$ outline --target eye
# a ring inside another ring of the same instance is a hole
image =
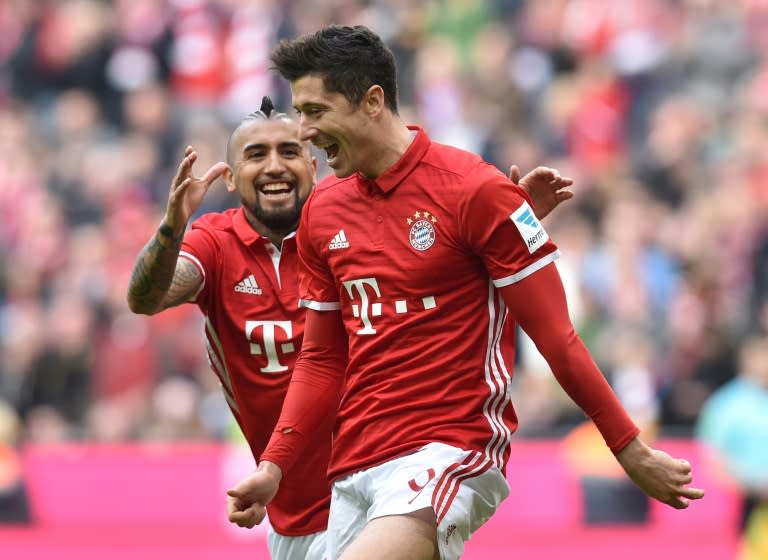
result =
[[[308,117],[316,118],[324,112],[324,108],[311,106],[304,109],[303,114]]]
[[[246,154],[246,159],[251,160],[257,159],[261,159],[266,156],[264,151],[251,151]]]
[[[287,148],[282,151],[282,153],[283,157],[292,158],[300,156],[301,154],[300,150],[297,148]]]

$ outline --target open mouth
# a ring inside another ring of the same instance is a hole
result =
[[[289,197],[293,190],[293,186],[287,182],[274,182],[261,185],[258,191],[269,199],[277,200]]]
[[[326,154],[327,160],[329,165],[332,165],[337,158],[339,154],[339,144],[331,144],[323,148]]]

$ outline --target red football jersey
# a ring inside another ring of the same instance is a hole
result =
[[[526,193],[507,179],[500,171],[471,153],[432,142],[421,129],[418,133],[402,159],[375,180],[366,180],[358,174],[342,179],[331,177],[318,186],[306,204],[298,234],[301,305],[318,311],[340,309],[349,339],[347,379],[339,410],[329,475],[333,478],[378,464],[436,441],[481,453],[486,463],[504,468],[508,457],[510,436],[518,425],[510,394],[514,345],[513,324],[497,288],[519,281],[553,261],[560,254],[533,213]]]
[[[295,237],[284,238],[281,251],[253,229],[241,208],[204,215],[193,223],[183,242],[181,258],[187,258],[197,265],[204,277],[204,284],[195,301],[205,316],[205,333],[209,363],[221,382],[225,396],[246,438],[254,456],[258,459],[264,450],[279,416],[304,333],[304,311],[298,307],[298,263]],[[306,535],[326,529],[330,500],[330,488],[324,467],[329,461],[332,423],[330,418],[328,425],[322,428],[325,438],[318,439],[286,475],[279,492],[268,508],[270,522],[278,533],[289,536]]]

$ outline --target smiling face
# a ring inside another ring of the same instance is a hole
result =
[[[300,113],[300,138],[311,142],[326,153],[328,164],[338,177],[346,177],[357,171],[366,174],[367,149],[370,143],[366,133],[370,128],[369,115],[362,109],[365,99],[359,106],[354,105],[341,94],[327,91],[321,77],[316,74],[309,74],[292,82],[291,86],[294,108]]]
[[[315,181],[316,162],[311,155],[309,146],[298,139],[298,124],[288,118],[256,119],[244,121],[233,134],[229,142],[228,153],[230,168],[225,177],[228,190],[237,191],[250,223],[262,234],[271,237],[275,234],[281,238],[296,228],[304,204],[311,191]]]

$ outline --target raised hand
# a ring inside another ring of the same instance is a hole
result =
[[[187,146],[184,157],[178,168],[171,185],[164,223],[172,229],[175,237],[180,236],[183,232],[190,218],[200,206],[211,184],[227,170],[228,166],[223,162],[216,163],[201,177],[194,176],[191,169],[197,158],[197,154],[191,146]]]
[[[566,189],[573,184],[573,179],[561,176],[557,170],[547,167],[539,166],[520,179],[520,169],[515,165],[511,165],[509,175],[510,179],[525,189],[532,198],[534,205],[534,213],[538,219],[542,219],[561,203],[572,198],[574,193]]]

